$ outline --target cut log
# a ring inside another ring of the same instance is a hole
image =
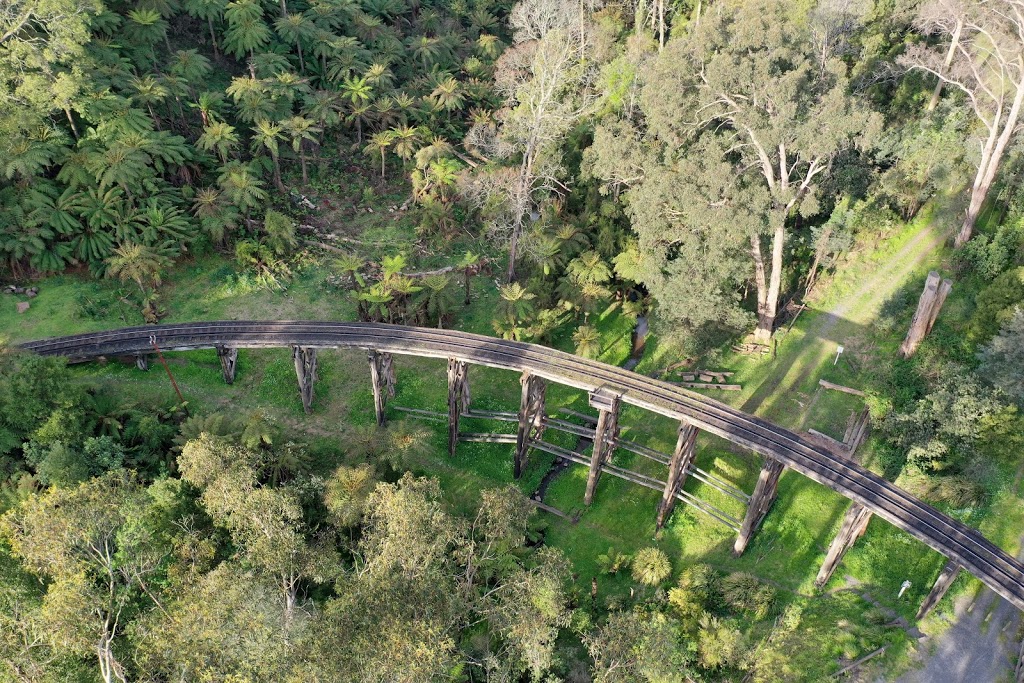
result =
[[[825,388],[863,397],[866,396],[865,392],[860,390],[833,383],[823,379],[819,379],[819,385]]]

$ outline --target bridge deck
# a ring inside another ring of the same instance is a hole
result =
[[[603,387],[622,396],[621,401],[673,418],[687,421],[699,428],[775,460],[858,503],[960,565],[1018,608],[1024,610],[1024,566],[971,528],[943,514],[880,477],[786,429],[693,392],[616,367],[533,344],[503,340],[463,332],[368,323],[280,321],[220,321],[147,326],[49,339],[23,344],[23,348],[45,355],[60,355],[76,360],[123,354],[139,354],[151,351],[153,337],[162,350],[193,350],[222,346],[236,348],[308,347],[373,349],[381,352],[428,357],[450,358],[491,367],[529,372],[554,382],[589,391]]]

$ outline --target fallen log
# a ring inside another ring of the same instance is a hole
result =
[[[862,397],[866,396],[865,392],[856,389],[833,383],[823,379],[819,379],[819,385],[825,388],[834,390]]]
[[[838,678],[851,670],[873,658],[885,652],[888,646],[886,645],[859,659],[832,675],[832,678]]]

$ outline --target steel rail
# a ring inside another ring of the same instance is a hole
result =
[[[687,423],[769,457],[863,505],[876,514],[957,563],[1018,608],[1024,609],[1024,566],[969,527],[941,513],[886,480],[788,430],[704,396],[612,366],[544,347],[461,332],[366,323],[279,321],[222,321],[151,326],[75,335],[26,343],[21,347],[45,355],[62,355],[74,360],[86,360],[104,356],[148,354],[154,338],[165,351],[180,351],[218,347],[265,348],[293,346],[370,349],[390,353],[439,358],[451,358],[497,368],[523,371],[582,390],[593,391],[603,386],[621,395],[622,401]]]

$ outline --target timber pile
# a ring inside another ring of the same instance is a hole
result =
[[[733,391],[740,391],[743,386],[736,384],[730,384],[726,383],[727,379],[733,375],[733,372],[726,372],[703,370],[698,370],[692,373],[683,373],[681,376],[682,381],[670,382],[670,383],[688,388],[709,389],[717,389]]]
[[[947,279],[941,280],[939,273],[931,271],[928,276],[915,313],[906,337],[899,350],[899,355],[903,358],[908,358],[913,355],[924,338],[931,330],[944,303],[952,287],[952,281]]]
[[[870,411],[865,407],[859,414],[851,415],[843,441],[851,456],[856,452],[868,435],[870,430]]]
[[[751,343],[742,343],[737,345],[733,345],[732,349],[737,352],[749,355],[756,354],[766,355],[771,352],[771,348],[767,344]]]

